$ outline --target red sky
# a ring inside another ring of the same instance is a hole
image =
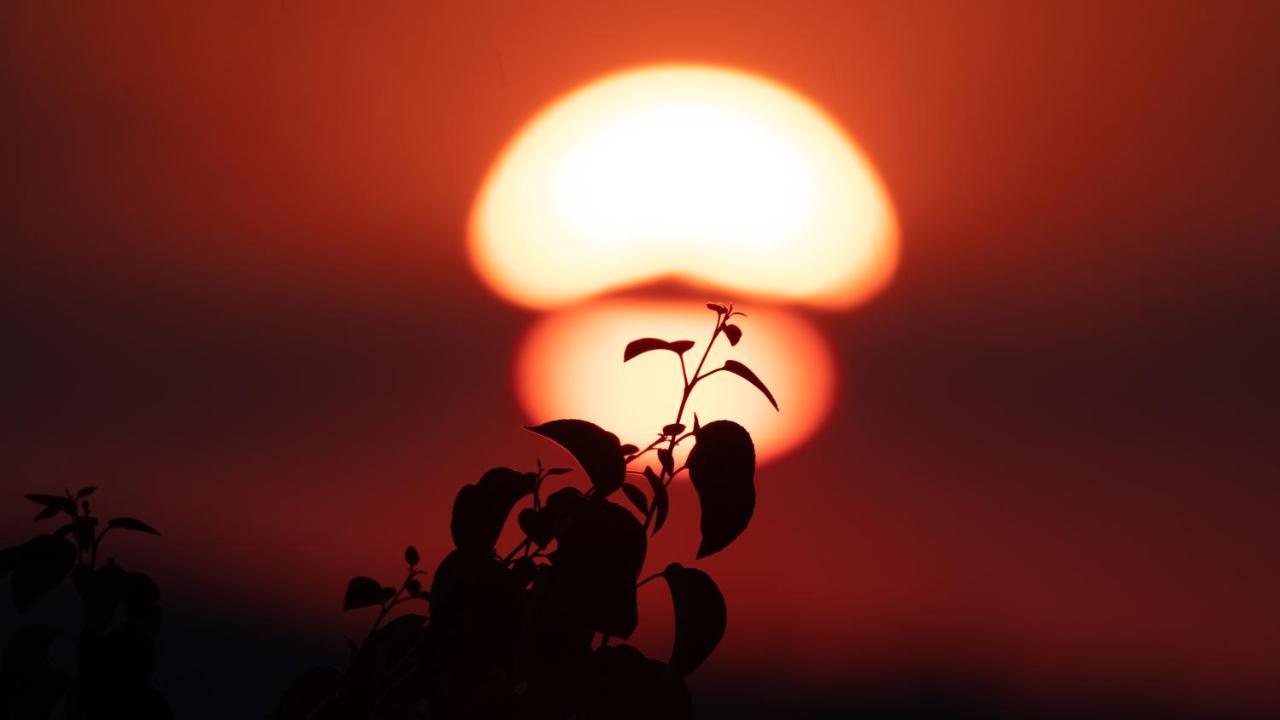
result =
[[[352,574],[392,570],[405,542],[442,555],[452,493],[490,467],[552,454],[523,430],[511,386],[511,354],[534,317],[493,297],[467,265],[463,232],[472,195],[501,146],[542,104],[601,74],[649,62],[689,60],[737,66],[784,82],[826,108],[858,141],[884,177],[902,222],[902,262],[892,286],[872,303],[849,313],[813,316],[836,347],[843,380],[834,419],[807,448],[762,472],[756,522],[741,542],[706,564],[730,599],[730,633],[709,674],[744,679],[790,667],[788,681],[828,688],[902,664],[948,665],[1036,690],[1173,691],[1188,702],[1280,704],[1280,582],[1275,569],[1280,511],[1280,337],[1280,12],[1275,4],[872,4],[833,2],[414,3],[359,11],[287,2],[209,8],[11,3],[1,9],[0,323],[6,340],[0,451],[6,459],[0,540],[15,541],[30,530],[19,493],[97,483],[104,507],[126,509],[165,530],[164,541],[122,540],[119,552],[155,570],[173,601],[228,616],[335,630],[341,585]],[[691,559],[696,519],[686,498],[654,560]]]

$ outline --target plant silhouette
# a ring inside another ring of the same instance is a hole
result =
[[[49,652],[58,634],[57,628],[42,624],[30,625],[14,633],[5,649],[0,677],[0,708],[9,720],[50,717],[61,700],[68,718],[91,720],[123,718],[158,720],[174,717],[168,704],[151,683],[155,662],[155,637],[161,620],[160,593],[154,581],[144,573],[126,570],[111,557],[99,564],[105,537],[115,529],[158,535],[158,530],[132,517],[118,517],[101,524],[88,499],[97,490],[94,486],[59,495],[27,494],[27,498],[41,506],[36,521],[60,518],[66,521],[52,533],[39,535],[26,543],[0,551],[0,576],[10,575],[12,601],[17,610],[25,612],[70,577],[84,608],[84,622],[79,632],[74,673],[50,663]]]
[[[689,399],[700,382],[721,371],[739,375],[778,407],[766,385],[746,366],[733,360],[703,372],[709,353],[721,337],[736,347],[742,335],[733,305],[707,304],[717,317],[709,341],[692,372],[685,356],[696,343],[643,337],[625,346],[623,362],[647,352],[670,352],[678,358],[682,388],[675,416],[645,447],[622,443],[616,435],[584,419],[556,420],[527,428],[563,447],[577,462],[587,482],[574,486],[573,468],[536,466],[531,472],[496,467],[458,491],[449,524],[454,548],[430,574],[413,545],[404,549],[405,577],[394,587],[362,575],[348,581],[343,610],[372,612],[372,626],[360,642],[348,640],[350,659],[345,671],[321,665],[300,675],[268,715],[268,720],[408,720],[412,718],[689,718],[693,709],[685,679],[714,652],[726,630],[726,604],[715,582],[704,571],[674,563],[641,580],[649,538],[662,530],[670,509],[669,485],[686,472],[701,506],[698,560],[723,550],[746,529],[755,508],[755,451],[749,432],[730,420],[684,423]],[[113,529],[160,535],[152,526],[127,516],[101,523],[89,504],[96,487],[62,495],[27,495],[41,508],[35,520],[64,519],[56,530],[0,552],[0,576],[9,576],[14,606],[23,613],[70,577],[84,608],[73,671],[54,666],[48,654],[59,631],[49,625],[30,625],[10,637],[0,672],[0,706],[4,720],[50,718],[60,704],[73,720],[166,720],[174,715],[153,682],[156,637],[161,617],[159,589],[148,575],[123,569],[112,557],[99,564],[104,539]],[[667,584],[675,613],[672,651],[666,661],[649,658],[625,642],[636,629],[638,589],[660,578]],[[495,547],[517,506],[516,523],[524,538],[503,555]],[[678,467],[675,452],[687,441],[693,445]]]
[[[730,420],[684,423],[688,401],[699,383],[722,370],[742,377],[778,406],[766,386],[747,366],[732,360],[704,373],[707,356],[720,337],[737,346],[742,334],[733,305],[707,304],[717,317],[710,340],[692,373],[685,357],[695,342],[642,338],[626,345],[623,362],[651,351],[672,352],[679,360],[683,390],[673,419],[644,447],[622,443],[616,435],[584,419],[559,419],[527,429],[560,445],[575,458],[587,482],[583,488],[568,483],[551,491],[551,485],[572,479],[572,468],[538,466],[531,472],[497,467],[457,492],[450,527],[454,547],[424,585],[419,553],[412,545],[405,550],[406,573],[397,588],[361,575],[348,582],[344,610],[366,609],[375,615],[370,631],[359,643],[349,640],[350,662],[346,671],[321,666],[302,673],[268,716],[270,720],[319,720],[439,718],[686,718],[693,712],[685,678],[711,656],[726,630],[726,604],[714,580],[701,570],[675,563],[641,580],[649,536],[661,531],[669,512],[669,484],[686,472],[701,506],[699,559],[723,550],[746,529],[755,507],[753,442],[745,429]],[[669,588],[675,614],[672,652],[665,661],[649,658],[625,642],[637,627],[637,590],[660,577]],[[525,537],[504,555],[495,547],[517,505],[524,503],[515,520]],[[675,449],[686,441],[694,443],[683,465],[676,466]],[[388,619],[403,604],[413,610]],[[629,469],[640,460],[644,470]]]

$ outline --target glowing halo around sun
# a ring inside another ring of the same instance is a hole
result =
[[[584,86],[552,104],[525,125],[491,168],[473,208],[469,226],[469,249],[478,272],[500,295],[518,304],[541,309],[562,306],[595,295],[670,277],[738,299],[749,297],[845,308],[871,296],[887,282],[897,263],[897,226],[890,200],[870,162],[832,119],[806,98],[774,82],[746,72],[709,66],[661,65],[617,73]]]

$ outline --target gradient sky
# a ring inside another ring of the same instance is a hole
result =
[[[761,472],[757,518],[740,543],[705,563],[730,600],[730,635],[705,673],[728,683],[754,679],[826,693],[898,668],[929,667],[1035,693],[1162,693],[1190,706],[1280,707],[1280,289],[1280,4],[873,3],[713,2],[408,3],[358,11],[291,2],[212,6],[9,3],[0,9],[0,328],[3,332],[0,542],[16,542],[32,529],[20,493],[96,483],[104,510],[126,510],[162,528],[165,539],[122,538],[117,552],[158,576],[171,605],[243,624],[340,634],[340,592],[349,575],[393,571],[404,543],[442,557],[452,493],[490,467],[554,455],[522,429],[511,383],[513,352],[535,316],[495,298],[470,269],[463,241],[468,210],[488,165],[516,130],[545,103],[600,74],[657,61],[698,61],[744,68],[787,84],[827,109],[861,145],[884,178],[902,223],[902,261],[892,285],[870,304],[846,313],[811,315],[836,347],[842,380],[834,418],[806,448]],[[691,560],[696,519],[686,496],[650,557]],[[650,618],[667,612],[659,595],[646,600]]]

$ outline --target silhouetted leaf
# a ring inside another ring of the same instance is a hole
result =
[[[12,571],[11,588],[14,605],[21,612],[25,612],[39,599],[59,585],[74,565],[78,556],[77,548],[67,539],[51,534],[38,536],[20,547],[16,563]]]
[[[80,489],[77,493],[75,497],[77,499],[82,499],[91,495],[97,490],[97,486],[91,486]]]
[[[669,341],[653,338],[643,338],[629,342],[624,351],[624,362],[646,352],[657,350],[668,350],[680,355],[692,348],[695,343],[689,340]]]
[[[554,467],[545,471],[545,476],[552,476],[564,474],[571,472],[572,470],[571,468],[561,467]]]
[[[350,610],[381,605],[383,601],[382,596],[382,585],[373,579],[365,576],[357,576],[349,581],[344,599],[344,610]]]
[[[724,598],[713,580],[705,572],[672,562],[662,573],[670,589],[673,601],[675,624],[673,649],[669,665],[674,672],[682,676],[689,674],[710,656],[724,636],[727,618]]]
[[[108,522],[108,528],[118,528],[156,535],[160,535],[160,532],[154,528],[134,518],[128,517],[114,518]]]
[[[755,373],[746,366],[739,362],[732,360],[726,360],[723,367],[727,371],[736,374],[749,382],[762,392],[777,411],[778,405],[773,395]]]
[[[599,647],[591,655],[585,669],[580,712],[574,716],[589,720],[687,720],[692,717],[692,705],[689,692],[682,677],[672,673],[665,663],[645,657],[634,647],[624,644]]]
[[[621,506],[599,498],[584,498],[576,501],[557,537],[557,548],[551,558],[565,589],[566,596],[572,599],[575,609],[594,631],[621,638],[629,637],[637,622],[635,583],[645,558],[646,538],[643,528],[631,513]]]
[[[652,531],[655,535],[666,521],[669,509],[669,497],[667,489],[657,474],[650,468],[646,466],[644,474],[650,484],[653,497],[652,503],[654,510],[654,523]]]
[[[18,630],[11,635],[4,654],[0,675],[0,716],[16,720],[28,718],[52,718],[58,699],[71,687],[71,679],[68,674],[51,666],[48,660],[48,653],[56,635],[55,629],[48,625],[31,625]]]
[[[560,490],[548,497],[541,510],[523,509],[517,518],[521,529],[530,539],[540,547],[548,545],[555,536],[557,531],[565,522],[574,502],[581,498],[581,494],[576,488],[568,487]]]
[[[663,448],[656,451],[663,470],[666,475],[671,475],[674,471],[674,462],[671,450],[666,448]]]
[[[732,346],[736,346],[740,341],[742,334],[741,328],[732,324],[726,324],[723,329],[724,333],[729,340]]]
[[[707,303],[706,306],[708,309],[718,313],[719,314],[723,314],[728,312],[727,308],[722,305],[714,303]]]
[[[630,455],[634,454],[639,451],[638,445],[630,444],[623,444],[620,449],[623,455]]]
[[[415,578],[411,578],[406,581],[405,586],[406,592],[411,596],[418,596],[422,590],[420,581]]]
[[[755,465],[754,447],[748,432],[739,425],[730,421],[716,421],[701,427],[696,437],[696,443],[686,462],[692,483],[699,497],[701,509],[701,542],[696,557],[702,558],[723,549],[747,527],[753,512],[755,503],[754,473]]]
[[[77,565],[72,572],[73,582],[86,607],[86,621],[89,626],[101,630],[111,624],[120,602],[125,580],[125,572],[111,560],[97,570],[85,565]]]
[[[417,550],[414,546],[410,545],[406,547],[404,554],[404,559],[407,564],[412,567],[417,565],[420,560],[420,556]]]
[[[685,426],[680,423],[673,423],[665,426],[662,431],[663,434],[669,436],[677,436],[685,430]]]
[[[451,671],[463,672],[466,668],[487,667],[497,658],[506,657],[520,629],[523,589],[518,578],[493,557],[455,550],[440,563],[433,575],[431,589],[431,628],[439,643],[439,657],[446,660]]]
[[[582,467],[598,492],[605,496],[615,491],[622,484],[625,474],[625,460],[618,437],[590,422],[574,419],[552,421],[541,425],[528,427],[532,431],[554,441],[570,452]]]
[[[34,519],[38,520],[46,519],[55,515],[59,512],[63,512],[71,516],[76,516],[76,506],[75,501],[67,497],[39,494],[27,494],[26,498],[45,507]]]
[[[57,634],[55,628],[46,624],[38,624],[24,627],[13,633],[4,651],[2,668],[7,671],[37,667],[47,664],[48,653]]]
[[[70,525],[74,537],[77,543],[80,548],[90,548],[94,542],[94,538],[97,522],[96,518],[82,516],[74,519]]]
[[[455,545],[461,550],[487,554],[491,553],[514,505],[523,497],[533,493],[537,480],[536,474],[521,473],[509,468],[495,468],[486,472],[478,483],[465,485],[456,496],[451,517],[451,532]]]
[[[160,590],[152,578],[144,573],[138,572],[124,572],[121,578],[121,598],[125,613],[130,619],[143,619],[160,601]]]
[[[647,513],[648,509],[648,501],[642,490],[637,486],[627,481],[621,488],[624,494],[631,503],[638,509],[641,514]]]
[[[698,417],[696,413],[694,415],[694,421],[692,431],[695,435],[698,432],[701,426]]]

